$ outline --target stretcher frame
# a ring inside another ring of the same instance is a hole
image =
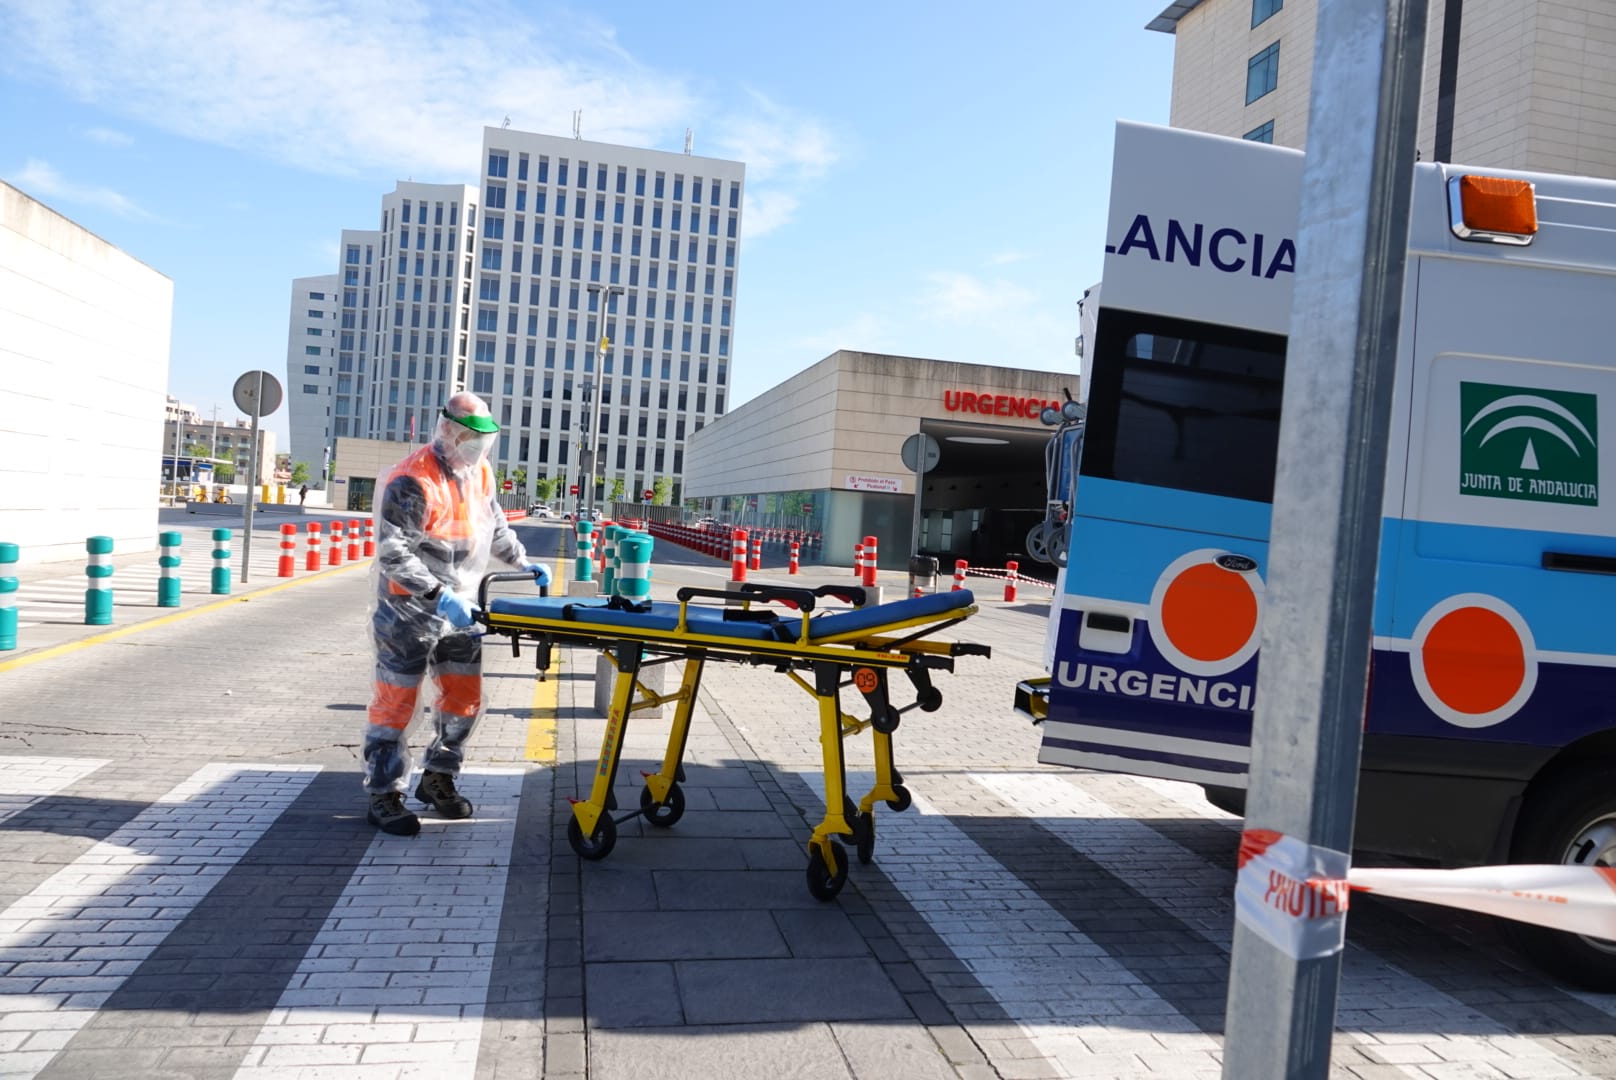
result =
[[[932,671],[951,671],[957,655],[991,656],[988,645],[927,640],[978,611],[971,594],[947,594],[947,609],[922,612],[906,601],[870,608],[861,623],[884,608],[893,608],[895,619],[836,633],[818,633],[835,614],[813,615],[818,601],[833,597],[861,609],[867,601],[863,588],[831,585],[811,589],[750,583],[733,590],[686,587],[677,591],[677,616],[670,628],[664,603],[661,618],[634,625],[637,606],[621,600],[581,600],[576,604],[599,618],[603,607],[625,613],[619,626],[569,618],[494,610],[487,587],[498,580],[533,580],[529,573],[494,573],[481,581],[477,618],[491,633],[509,637],[516,656],[524,639],[534,642],[539,679],[546,678],[556,642],[596,648],[611,660],[615,673],[606,728],[588,798],[573,800],[567,832],[570,846],[584,860],[603,860],[615,846],[618,824],[642,816],[655,827],[672,827],[685,812],[683,758],[704,665],[715,660],[772,668],[817,699],[822,753],[826,812],[808,840],[807,886],[821,900],[834,899],[845,883],[850,865],[840,837],[851,837],[860,863],[873,860],[876,802],[898,813],[913,801],[894,762],[893,736],[904,712],[938,710],[943,695],[931,682]],[[619,815],[613,791],[630,714],[674,703],[674,715],[660,769],[644,775],[639,808]],[[847,789],[843,740],[871,728],[876,780],[855,804]],[[647,668],[680,660],[686,664],[678,689],[658,694],[640,679]],[[721,622],[768,625],[773,636],[739,637],[713,632],[715,613]],[[901,670],[915,689],[915,700],[898,707],[889,692],[888,671]],[[852,685],[870,708],[870,717],[861,719],[842,710],[840,692]],[[798,613],[785,618],[753,604],[783,603]],[[724,606],[693,603],[699,600],[720,601]]]

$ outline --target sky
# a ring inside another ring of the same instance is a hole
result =
[[[207,0],[0,0],[0,177],[174,280],[169,393],[220,420],[236,417],[230,391],[239,374],[262,368],[284,381],[292,278],[336,272],[341,229],[378,227],[381,197],[400,180],[478,184],[483,125],[569,136],[578,110],[584,139],[678,151],[690,129],[695,154],[746,162],[730,409],[842,348],[1076,374],[1077,299],[1100,278],[1114,121],[1167,122],[1173,37],[1143,29],[1166,0],[823,0],[811,6],[723,0],[692,4],[629,0],[585,6],[504,0]],[[264,422],[287,445],[286,408]]]

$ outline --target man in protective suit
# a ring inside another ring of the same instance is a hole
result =
[[[363,743],[364,785],[369,798],[368,822],[393,835],[414,836],[421,824],[403,800],[412,761],[406,735],[424,675],[430,670],[437,688],[437,699],[430,709],[435,736],[427,749],[415,797],[446,818],[459,819],[471,816],[474,806],[455,789],[465,744],[482,712],[480,634],[473,632],[474,593],[491,557],[534,574],[540,586],[550,583],[550,568],[530,561],[496,501],[494,474],[486,458],[499,429],[481,398],[464,391],[451,397],[440,416],[431,442],[405,458],[389,476],[376,507],[375,607],[372,614],[375,678]]]

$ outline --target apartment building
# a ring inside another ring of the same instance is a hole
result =
[[[1430,0],[1418,149],[1422,158],[1504,168],[1616,177],[1616,8],[1607,0]],[[1306,139],[1318,0],[1177,0],[1147,26],[1176,36],[1170,123],[1177,126],[1302,148]]]
[[[293,279],[289,314],[286,379],[290,454],[293,461],[308,464],[311,476],[320,476],[325,448],[332,444],[334,374],[337,342],[339,279],[337,273]]]
[[[475,318],[469,388],[488,399],[504,429],[495,455],[500,465],[572,483],[592,474],[599,502],[619,479],[630,493],[648,489],[661,477],[672,481],[674,498],[681,494],[686,438],[727,409],[744,181],[743,163],[488,127],[483,132],[482,223],[478,231]],[[593,468],[579,453],[595,452]]]
[[[488,401],[503,429],[492,460],[509,475],[579,484],[592,475],[599,502],[621,481],[627,491],[642,491],[665,477],[679,495],[687,437],[725,411],[728,403],[744,180],[743,163],[492,127],[484,128],[478,186],[402,183],[382,201],[379,230],[343,232],[330,366],[306,352],[320,327],[307,300],[329,277],[296,279],[288,349],[293,459],[315,461],[340,437],[418,444],[428,439],[443,401],[457,389],[470,389]]]

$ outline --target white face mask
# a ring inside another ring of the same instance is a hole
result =
[[[494,444],[495,433],[474,433],[468,432],[448,449],[447,456],[454,465],[464,468],[474,467],[485,459]]]

